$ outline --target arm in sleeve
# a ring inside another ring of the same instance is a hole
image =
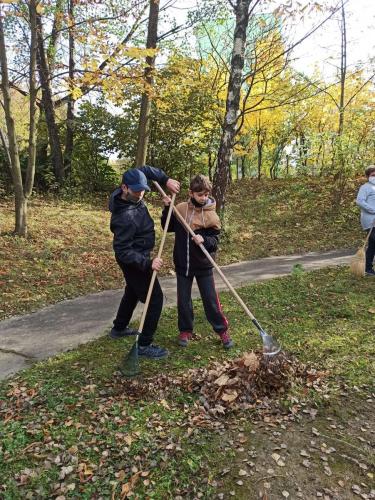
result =
[[[135,233],[135,226],[127,221],[123,223],[116,231],[116,237],[114,243],[114,249],[117,257],[122,263],[135,266],[144,271],[148,270],[151,266],[152,261],[141,253],[134,250],[133,247],[133,241]]]
[[[140,169],[145,175],[148,180],[152,180],[156,181],[161,184],[165,185],[167,182],[169,178],[165,173],[163,170],[154,167],[148,166],[142,166],[144,167],[139,167],[139,171]]]
[[[216,252],[218,248],[220,230],[216,229],[205,229],[200,231],[196,231],[198,235],[199,233],[204,239],[203,245],[207,250],[207,251],[211,253]]]
[[[168,228],[168,232],[175,232],[176,217],[175,216],[173,212],[172,212]],[[168,212],[169,208],[168,206],[165,206],[162,212],[161,219],[161,225],[163,229],[164,229],[166,222]]]
[[[368,204],[367,201],[367,193],[366,186],[364,185],[360,187],[357,197],[356,202],[359,207],[367,212],[371,214],[375,214],[375,208]]]

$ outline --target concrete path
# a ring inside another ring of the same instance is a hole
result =
[[[110,290],[64,301],[44,308],[37,312],[0,321],[0,380],[28,366],[35,361],[44,359],[63,351],[71,350],[81,344],[102,336],[106,330],[109,330],[122,296],[123,290]],[[314,252],[302,255],[279,256],[238,263],[222,267],[224,273],[234,287],[239,287],[251,282],[269,279],[289,274],[295,264],[301,264],[306,271],[324,267],[348,264],[354,250],[336,250],[325,252]],[[165,307],[173,306],[176,302],[176,289],[174,277],[165,277],[160,279],[165,296]],[[225,290],[226,286],[218,275],[216,281],[219,290]],[[198,295],[197,288],[193,288],[193,297]],[[141,306],[135,311],[139,318]]]

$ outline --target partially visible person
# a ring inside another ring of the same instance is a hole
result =
[[[154,180],[166,186],[173,193],[179,193],[180,183],[174,179],[170,179],[162,170],[148,166],[138,168],[130,169],[124,173],[121,186],[112,193],[109,205],[111,216],[110,228],[113,234],[113,246],[116,260],[123,273],[126,282],[125,291],[110,333],[110,337],[115,339],[137,334],[136,330],[130,329],[128,326],[138,301],[145,302],[153,271],[160,271],[163,264],[163,260],[157,257],[152,259],[150,255],[155,243],[155,236],[154,223],[143,200],[145,192],[150,190],[146,179]],[[138,355],[145,358],[157,359],[165,357],[168,353],[166,349],[153,344],[154,336],[162,310],[163,300],[163,295],[158,279],[156,278],[144,324],[138,343]]]
[[[188,202],[179,203],[176,208],[181,215],[196,234],[193,238],[173,213],[167,230],[175,233],[175,241],[173,255],[177,279],[177,293],[178,325],[179,331],[178,342],[180,346],[186,347],[193,334],[194,318],[192,299],[192,284],[195,277],[198,286],[207,319],[220,339],[224,348],[229,349],[234,345],[228,331],[228,322],[223,313],[215,285],[213,273],[213,267],[211,263],[198,246],[202,243],[213,258],[217,249],[220,231],[220,221],[216,211],[216,201],[210,196],[212,187],[208,178],[202,175],[198,175],[191,179]],[[165,227],[170,197],[163,198],[165,206],[162,215],[161,221],[163,228]]]
[[[361,224],[363,229],[368,233],[375,224],[375,165],[371,165],[366,168],[365,173],[368,181],[360,187],[357,197],[356,202],[361,209]],[[366,257],[365,272],[366,276],[375,276],[375,272],[373,267],[373,263],[375,255],[375,227],[371,232],[368,243],[368,246],[366,252]]]

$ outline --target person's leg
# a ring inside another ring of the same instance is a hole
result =
[[[191,295],[192,289],[193,277],[188,277],[181,275],[177,274],[177,298],[178,320],[178,327],[180,332],[193,333],[194,315],[192,300]]]
[[[161,313],[163,304],[163,296],[161,288],[157,278],[156,278],[147,311],[144,324],[138,340],[138,352],[139,356],[146,357],[152,359],[158,359],[167,356],[168,351],[161,347],[153,345],[152,343]],[[139,269],[125,269],[125,275],[128,285],[139,301],[145,303],[152,275],[152,270],[143,272]]]
[[[116,317],[113,323],[116,329],[121,330],[127,327],[131,319],[133,313],[138,301],[138,298],[133,289],[127,284],[126,284],[124,293],[119,306]]]
[[[152,344],[157,327],[160,317],[163,305],[163,294],[158,280],[156,277],[152,293],[147,311],[143,328],[141,334],[139,338],[139,346],[147,346]],[[140,298],[141,302],[145,302],[147,295],[148,290],[150,283],[152,272],[147,278],[146,285]]]
[[[125,267],[119,262],[118,263],[123,272],[126,283],[125,290],[118,309],[115,320],[113,322],[113,327],[109,334],[113,338],[119,338],[130,335],[135,335],[138,331],[128,328],[128,324],[130,323],[133,313],[138,301],[138,297],[132,286],[132,275],[131,271],[127,271]]]
[[[366,266],[365,268],[366,272],[373,272],[373,263],[375,255],[375,228],[374,228],[371,233],[368,243],[368,246],[366,252]],[[367,230],[368,234],[369,230]]]
[[[221,304],[216,290],[213,273],[207,276],[200,276],[196,277],[206,316],[213,329],[220,337],[223,343],[224,347],[228,348],[232,347],[233,343],[228,333],[228,322],[222,311]]]

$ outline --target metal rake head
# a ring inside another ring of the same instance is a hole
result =
[[[281,346],[278,341],[262,329],[261,328],[260,333],[263,344],[263,355],[270,357],[274,356],[280,352],[281,350]]]

